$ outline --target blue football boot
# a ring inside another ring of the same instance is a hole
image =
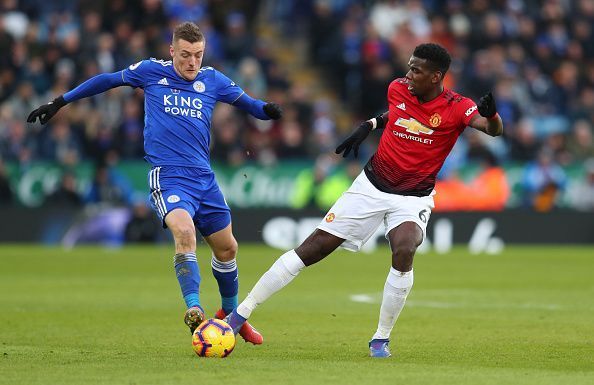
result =
[[[388,346],[389,342],[389,339],[373,339],[369,341],[370,357],[381,358],[387,358],[391,356],[391,353]]]
[[[246,320],[235,312],[232,312],[226,316],[223,309],[219,309],[214,317],[223,320],[231,326],[235,334],[239,334],[246,342],[249,342],[255,345],[263,344],[263,337],[259,331],[255,328]],[[233,317],[232,316],[235,313]]]
[[[235,334],[238,334],[240,330],[246,321],[246,319],[239,315],[236,311],[237,310],[234,310],[226,316],[223,320],[230,325],[230,326],[233,330]]]

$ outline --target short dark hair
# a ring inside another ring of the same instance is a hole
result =
[[[451,57],[447,50],[440,45],[433,43],[425,43],[417,46],[412,55],[418,58],[427,60],[436,70],[441,71],[443,76],[448,70],[451,63]]]
[[[173,43],[181,39],[182,39],[191,43],[199,42],[204,41],[204,36],[199,27],[195,23],[191,22],[184,22],[184,23],[177,25],[174,30],[173,35]]]

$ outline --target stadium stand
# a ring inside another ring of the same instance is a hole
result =
[[[258,123],[225,106],[219,106],[213,119],[213,162],[235,166],[250,162],[266,166],[303,159],[315,165],[320,180],[330,177],[341,161],[327,156],[341,138],[361,121],[385,109],[385,90],[391,79],[404,74],[409,54],[416,44],[430,40],[444,45],[454,58],[446,85],[475,99],[492,89],[505,125],[505,136],[493,140],[467,131],[439,175],[449,186],[470,168],[487,164],[515,171],[506,175],[512,189],[520,189],[521,198],[515,204],[545,211],[559,205],[580,208],[574,190],[591,178],[581,165],[594,157],[594,1],[534,0],[450,0],[354,1],[350,0],[266,1],[211,1],[153,0],[71,1],[11,0],[0,4],[0,51],[8,54],[0,56],[0,155],[10,174],[39,161],[55,163],[69,171],[81,162],[105,165],[107,153],[118,162],[142,160],[142,91],[124,87],[72,104],[46,126],[25,124],[26,113],[98,73],[116,71],[149,56],[166,58],[171,26],[187,18],[200,24],[208,39],[205,62],[226,72],[251,95],[277,101],[285,107],[285,119],[272,123]],[[563,176],[534,187],[530,175],[544,160]],[[372,139],[363,150],[363,159],[370,155],[375,145]],[[460,195],[473,188],[472,181],[466,181]],[[555,198],[556,193],[566,196],[561,202]],[[558,182],[571,176],[570,183]]]

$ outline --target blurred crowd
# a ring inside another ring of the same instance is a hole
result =
[[[2,162],[17,164],[21,169],[38,160],[56,162],[68,169],[85,160],[97,164],[96,181],[109,179],[110,167],[121,160],[142,160],[143,92],[124,86],[67,106],[46,126],[25,123],[27,113],[98,73],[117,71],[148,57],[168,58],[172,27],[184,20],[196,21],[205,34],[207,43],[204,63],[222,71],[253,96],[282,104],[285,118],[275,123],[257,121],[222,103],[214,112],[212,130],[212,161],[235,165],[250,161],[270,166],[282,160],[314,160],[317,183],[329,176],[340,160],[331,155],[337,142],[362,120],[386,111],[386,89],[391,80],[406,74],[406,64],[416,44],[432,40],[446,47],[454,58],[445,85],[475,100],[492,90],[506,129],[503,137],[494,139],[467,129],[439,176],[445,180],[453,179],[461,167],[474,163],[492,167],[508,164],[524,164],[523,184],[525,205],[545,210],[555,204],[555,194],[566,187],[565,167],[594,159],[594,0],[403,0],[381,1],[330,0],[239,1],[205,0],[0,0],[0,87],[0,193],[10,195],[10,189],[2,189]],[[297,54],[304,67],[283,65],[274,47],[305,41],[306,50]],[[299,81],[296,72],[313,70],[326,92],[319,92],[320,85]],[[113,192],[96,189],[81,199],[87,202]],[[589,183],[589,170],[582,187],[594,198],[594,176]],[[363,158],[371,154],[377,136],[368,142]],[[73,185],[72,174],[66,173],[62,185]],[[552,192],[552,202],[545,199]]]

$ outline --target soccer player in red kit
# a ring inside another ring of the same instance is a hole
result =
[[[357,252],[383,222],[392,252],[390,269],[385,283],[377,330],[369,343],[370,357],[387,357],[391,355],[388,345],[391,332],[413,284],[413,258],[417,248],[423,241],[429,216],[434,206],[433,199],[436,176],[459,136],[468,125],[492,136],[502,135],[503,124],[496,110],[495,102],[490,92],[481,98],[478,106],[471,100],[443,87],[443,80],[451,62],[450,54],[440,45],[428,43],[416,47],[408,63],[409,70],[404,78],[395,79],[388,88],[389,111],[363,123],[335,150],[346,157],[352,149],[357,157],[359,147],[371,130],[385,127],[377,150],[348,190],[336,202],[312,234],[298,247],[283,254],[259,280],[243,302],[228,316],[227,321],[236,332],[248,318],[255,307],[292,281],[302,269],[323,259],[340,246]]]

